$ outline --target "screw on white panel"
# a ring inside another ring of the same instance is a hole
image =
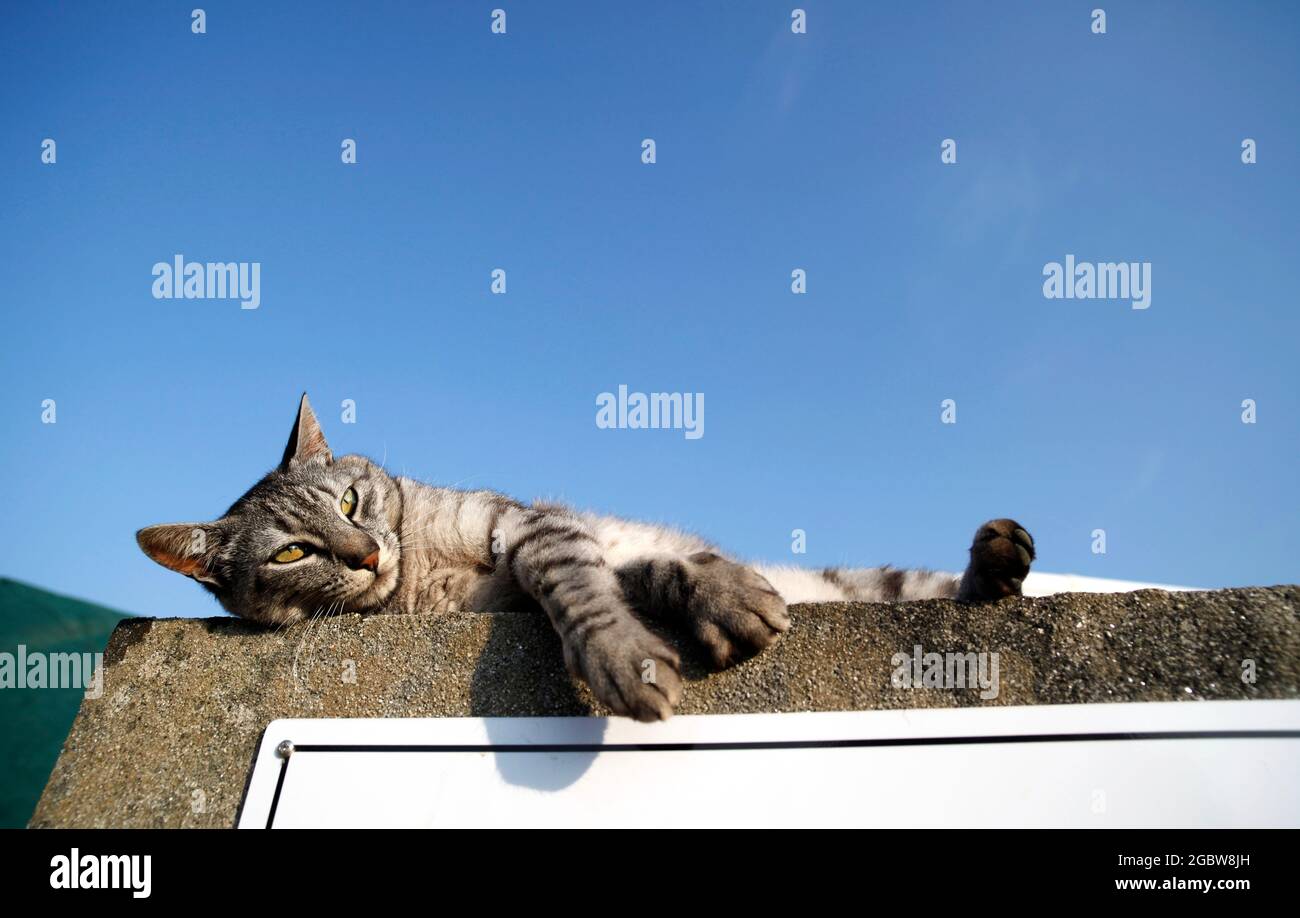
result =
[[[292,742],[288,740],[283,740],[276,746],[276,754],[282,758],[287,760],[294,752],[294,746]]]

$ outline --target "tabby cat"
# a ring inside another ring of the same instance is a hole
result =
[[[215,522],[157,525],[138,531],[137,542],[150,558],[203,584],[231,613],[269,625],[289,624],[332,612],[444,614],[456,611],[544,610],[561,638],[566,665],[613,711],[642,721],[669,717],[682,692],[676,652],[642,623],[637,614],[680,623],[706,648],[718,668],[760,652],[790,627],[786,603],[844,600],[883,601],[940,597],[979,602],[1017,594],[1035,554],[1031,536],[1013,520],[994,520],[978,529],[963,576],[890,568],[813,570],[739,563],[697,536],[658,526],[581,512],[553,503],[526,504],[491,491],[439,488],[389,473],[360,455],[333,457],[304,393],[282,461]]]

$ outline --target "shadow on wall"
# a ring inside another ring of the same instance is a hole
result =
[[[511,716],[535,703],[558,716],[590,716],[592,710],[564,669],[561,641],[543,613],[522,611],[491,616],[492,626],[471,678],[470,707],[472,716],[490,718]],[[495,753],[495,761],[502,778],[511,784],[546,791],[560,790],[574,784],[592,766],[596,753]],[[605,732],[605,720],[590,717],[590,737],[583,742],[599,743]],[[493,744],[505,741],[491,720],[487,731]],[[540,643],[546,652],[535,651]]]
[[[545,614],[539,610],[492,614],[490,633],[476,664],[471,680],[470,712],[473,716],[488,718],[516,716],[520,710],[546,710],[550,715],[587,718],[579,727],[581,737],[574,742],[596,744],[602,742],[608,722],[604,717],[593,717],[593,701],[589,691],[569,677],[564,665],[561,641]],[[495,753],[498,771],[507,783],[551,792],[569,787],[587,773],[597,753],[506,753]],[[681,654],[684,680],[688,682],[705,678],[712,671],[705,652],[673,631],[664,629],[658,621],[642,618],[643,622],[670,642]],[[506,741],[490,720],[487,731],[493,744]]]

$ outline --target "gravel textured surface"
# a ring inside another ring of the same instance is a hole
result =
[[[569,680],[563,669],[558,639],[542,616],[463,614],[441,618],[344,616],[277,633],[232,619],[130,619],[119,625],[107,646],[103,697],[85,700],[31,822],[35,826],[233,826],[262,729],[274,718],[573,715],[602,713],[584,687]],[[1192,593],[1065,594],[972,607],[939,600],[891,604],[823,604],[792,607],[793,628],[775,648],[729,671],[709,674],[700,655],[683,645],[687,685],[679,714],[733,713],[955,706],[1300,697],[1300,586],[1279,586]],[[919,644],[928,652],[999,652],[1000,691],[996,700],[982,701],[978,691],[891,687],[892,657]],[[1254,661],[1255,682],[1241,678],[1246,660]]]

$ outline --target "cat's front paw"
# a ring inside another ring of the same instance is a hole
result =
[[[970,550],[970,561],[961,581],[958,600],[977,602],[996,600],[1008,596],[1022,596],[1023,581],[1035,557],[1034,541],[1028,532],[1014,520],[1000,519],[985,523],[977,532]]]
[[[565,660],[570,672],[585,681],[599,700],[617,714],[641,721],[663,720],[670,717],[681,696],[680,659],[674,650],[634,619],[628,618],[601,629],[599,625],[572,643],[565,641]]]
[[[723,668],[755,655],[777,640],[791,626],[786,604],[765,578],[747,566],[725,559],[711,552],[701,552],[689,557],[689,575],[692,585],[687,611],[693,635],[709,652],[716,667]]]

